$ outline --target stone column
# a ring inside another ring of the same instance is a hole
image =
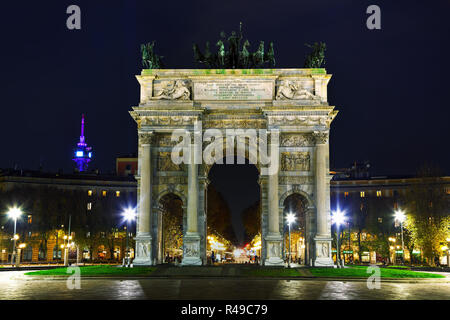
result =
[[[329,190],[327,190],[329,173],[328,170],[329,152],[328,135],[328,131],[318,131],[313,134],[316,143],[315,166],[315,177],[316,181],[315,186],[316,214],[316,234],[314,239],[315,245],[315,254],[313,258],[315,266],[333,266],[333,261],[331,257],[331,242],[332,240],[329,225],[330,221],[329,202]]]
[[[149,75],[144,76],[138,75],[136,77],[141,86],[140,95],[140,104],[144,104],[146,103],[152,98],[153,94],[153,81],[155,77],[153,76],[147,76]]]
[[[200,236],[198,232],[198,201],[199,197],[198,170],[199,165],[194,162],[194,143],[191,147],[190,163],[188,165],[188,183],[187,218],[187,224],[186,233],[183,239],[183,246],[184,248],[182,265],[201,265],[202,261],[200,257]]]
[[[284,260],[280,257],[282,256],[281,247],[282,241],[282,237],[279,230],[279,207],[278,184],[278,175],[279,169],[271,174],[269,173],[267,177],[267,181],[268,185],[267,190],[268,212],[268,233],[265,239],[267,247],[267,255],[264,265],[284,265]],[[271,157],[275,156],[279,157],[279,151],[278,154],[274,155],[271,154]]]
[[[133,265],[144,266],[153,264],[152,254],[151,215],[151,205],[152,201],[151,196],[152,174],[151,165],[151,146],[152,132],[148,133],[143,133],[139,134],[139,142],[141,146],[140,173],[139,180],[140,184],[139,203],[138,207],[139,211],[138,214],[136,242],[136,249],[135,247],[136,257],[133,262]]]

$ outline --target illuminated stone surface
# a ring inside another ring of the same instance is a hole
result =
[[[262,245],[261,262],[265,265],[283,265],[282,231],[284,222],[282,218],[284,199],[293,194],[299,194],[308,204],[306,211],[306,264],[332,267],[331,250],[329,148],[329,126],[338,112],[327,101],[327,86],[331,76],[323,69],[152,69],[143,71],[137,78],[141,87],[140,104],[130,112],[138,127],[139,142],[138,171],[138,213],[136,245],[136,265],[150,265],[164,262],[160,225],[160,199],[171,192],[183,201],[183,265],[206,265],[206,235],[207,226],[204,195],[208,184],[208,175],[211,165],[201,164],[175,164],[171,161],[170,152],[175,143],[171,141],[171,133],[176,129],[187,129],[192,132],[197,121],[202,121],[201,135],[206,129],[218,129],[225,138],[227,129],[265,129],[272,135],[278,132],[281,144],[278,155],[280,166],[279,170],[269,175],[264,174],[265,167],[258,163],[257,167],[260,173],[262,211],[261,215]],[[245,149],[242,153],[249,157],[251,153]],[[233,146],[234,155],[241,150]]]
[[[81,290],[67,290],[66,280],[41,280],[34,278],[26,280],[16,276],[14,280],[10,279],[12,272],[0,272],[0,300],[33,299],[56,299],[61,300],[84,299],[120,299],[124,300],[133,299],[200,299],[204,300],[219,299],[244,300],[248,299],[327,300],[347,300],[370,299],[393,300],[427,300],[450,299],[450,282],[425,281],[417,283],[382,282],[380,289],[369,290],[365,281],[291,280],[273,280],[265,279],[257,280],[224,278],[204,279],[199,278],[185,279],[81,279]]]

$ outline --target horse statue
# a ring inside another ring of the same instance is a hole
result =
[[[308,47],[312,49],[312,51],[306,58],[304,67],[307,68],[321,68],[325,63],[325,58],[326,44],[321,42],[317,43],[316,41],[313,45],[305,44]]]
[[[266,59],[265,61],[267,64],[268,62],[270,66],[273,67],[275,66],[275,58],[274,53],[273,42],[270,42],[269,45],[268,51],[266,55]]]
[[[255,67],[259,66],[264,63],[264,41],[260,41],[260,42],[259,46],[257,50],[253,55],[253,63]]]
[[[161,60],[162,56],[159,56],[154,53],[154,49],[155,41],[151,42],[153,43],[142,44],[141,46],[142,62],[143,67],[147,69],[157,69],[161,67]]]
[[[248,40],[245,40],[245,41],[243,45],[242,50],[240,54],[240,61],[241,63],[243,68],[248,68],[250,61],[250,53],[247,48],[251,45],[250,44]]]
[[[217,54],[219,62],[219,65],[223,67],[225,64],[225,51],[224,44],[222,40],[219,40],[216,44],[217,48],[218,46],[218,50]]]

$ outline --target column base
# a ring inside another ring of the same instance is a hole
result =
[[[315,267],[334,267],[334,262],[331,255],[331,243],[332,239],[330,238],[316,238],[314,239],[315,245],[315,254],[314,261],[313,263]]]
[[[138,234],[135,239],[136,241],[136,246],[135,253],[136,251],[136,256],[132,263],[133,263],[133,266],[150,266],[154,265],[152,257],[152,237],[148,234]]]
[[[270,257],[266,259],[264,265],[267,266],[284,266],[285,264],[283,260],[281,258],[277,257]]]
[[[184,266],[200,266],[203,264],[202,260],[200,256],[200,235],[197,233],[187,233],[183,239],[183,246],[184,248],[183,253],[183,257],[181,265]]]
[[[184,256],[181,265],[182,266],[201,266],[202,264],[202,259],[201,261],[200,257],[188,257],[184,258]]]
[[[281,247],[282,240],[282,236],[279,234],[270,234],[265,237],[267,249],[267,254],[264,263],[265,266],[284,266],[284,262],[282,258]]]

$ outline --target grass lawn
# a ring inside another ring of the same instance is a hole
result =
[[[267,268],[255,268],[243,269],[241,272],[242,275],[247,276],[262,276],[260,277],[269,276],[273,276],[277,277],[281,276],[299,276],[301,275],[299,271],[295,269],[281,268],[276,268],[268,267],[270,268],[265,267]]]
[[[392,265],[384,267],[386,268],[390,268],[403,269],[410,269],[410,266],[398,265]]]
[[[367,274],[367,267],[361,266],[355,266],[353,267],[345,268],[341,269],[325,268],[310,268],[309,270],[314,276],[323,277],[369,277],[373,272]],[[405,270],[396,269],[380,268],[381,276],[383,278],[446,278],[443,275]]]
[[[99,265],[97,266],[81,266],[80,268],[81,276],[102,276],[109,275],[125,276],[148,275],[150,274],[157,268],[153,267],[145,267],[123,268],[115,266],[107,265]],[[67,274],[67,267],[59,268],[43,270],[28,272],[24,275],[33,275],[64,276],[70,276],[73,272]]]

